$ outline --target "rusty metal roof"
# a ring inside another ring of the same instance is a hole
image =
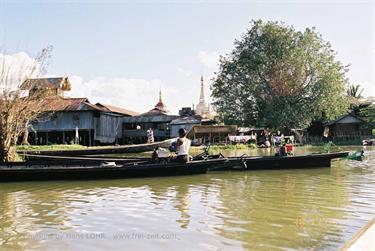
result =
[[[50,97],[44,100],[47,104],[48,110],[51,111],[83,111],[94,110],[99,111],[108,112],[107,110],[103,109],[102,108],[90,103],[88,99],[86,98],[64,98],[57,96],[53,96],[55,97]]]
[[[107,110],[109,112],[115,113],[127,116],[135,116],[139,115],[139,113],[126,109],[119,107],[114,106],[106,104],[98,103],[96,103],[96,106],[100,107]]]
[[[141,114],[138,116],[150,116],[165,115],[169,115],[167,111],[162,109],[160,109],[156,107],[147,112]]]

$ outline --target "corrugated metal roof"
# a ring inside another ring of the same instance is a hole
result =
[[[89,100],[86,98],[63,98],[59,96],[53,96],[55,97],[50,97],[45,99],[43,102],[46,102],[46,108],[50,111],[80,111],[95,110],[100,111],[107,112],[106,110],[93,104],[89,103]]]
[[[193,116],[188,116],[190,117],[183,117],[172,120],[170,124],[176,125],[187,124],[200,124],[201,120],[201,119],[198,118]]]
[[[142,115],[131,117],[124,117],[123,119],[123,123],[142,123],[165,122],[169,122],[180,117],[177,115],[171,115],[159,114],[161,115],[149,116],[142,116]]]
[[[168,115],[168,112],[162,109],[160,109],[156,107],[147,112],[141,114],[138,116],[151,116],[164,115]]]
[[[120,114],[128,116],[135,116],[139,115],[139,113],[126,109],[123,108],[110,105],[106,104],[98,103],[95,105],[101,107],[108,109],[107,110],[111,112]]]
[[[340,123],[341,120],[343,120],[348,117],[352,117],[352,121],[349,123],[360,123],[365,122],[364,120],[352,114],[347,114],[345,115],[339,116],[337,119],[330,121],[324,124],[324,126],[328,126],[338,123]]]

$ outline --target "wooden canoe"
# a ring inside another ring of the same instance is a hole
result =
[[[325,167],[330,167],[332,159],[347,157],[349,152],[338,152],[340,153],[314,154],[298,156],[290,156],[280,157],[276,156],[254,157],[241,157],[225,158],[221,155],[213,155],[209,156],[205,159],[192,161],[188,163],[167,162],[163,163],[152,163],[149,161],[131,161],[122,163],[116,160],[109,164],[105,162],[87,162],[87,160],[77,160],[77,162],[50,161],[40,161],[5,163],[0,163],[0,182],[13,181],[55,180],[64,180],[79,179],[83,180],[98,179],[129,178],[148,177],[171,176],[201,174],[211,171],[240,170],[281,169],[299,169]]]
[[[226,166],[228,163],[228,159],[211,159],[209,160],[200,160],[187,163],[167,162],[169,163],[140,163],[136,162],[132,163],[127,163],[122,165],[110,164],[105,164],[94,166],[70,166],[26,165],[22,165],[9,167],[9,165],[0,165],[0,182],[23,181],[56,180],[80,180],[103,179],[133,178],[146,177],[174,176],[200,174],[206,173],[209,168],[221,166]]]
[[[240,162],[237,158],[230,158],[228,159],[234,163],[231,167],[232,170],[250,170],[283,169],[303,169],[308,168],[331,167],[331,161],[334,159],[347,157],[350,152],[338,152],[336,153],[329,153],[313,154],[297,156],[274,156],[252,157],[242,157]]]

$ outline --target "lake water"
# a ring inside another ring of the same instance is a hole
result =
[[[366,158],[363,162],[346,160],[334,161],[332,167],[307,170],[251,171],[243,172],[219,172],[193,176],[178,177],[69,182],[65,181],[14,183],[0,183],[0,249],[11,250],[195,250],[336,250],[346,242],[357,231],[375,216],[375,148],[367,148]],[[299,148],[298,153],[306,152],[306,148]],[[345,148],[354,150],[359,148]]]

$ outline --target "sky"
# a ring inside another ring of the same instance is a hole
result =
[[[375,1],[325,1],[321,0],[313,1],[173,1],[34,1],[0,0],[0,46],[2,53],[17,60],[25,61],[33,59],[41,49],[49,45],[53,46],[52,56],[49,61],[47,76],[68,76],[73,86],[72,90],[68,95],[72,97],[88,97],[91,103],[100,102],[119,106],[139,112],[144,112],[152,109],[158,100],[159,89],[162,89],[164,102],[172,113],[177,113],[180,108],[197,104],[199,99],[200,75],[204,75],[206,97],[209,98],[211,80],[218,68],[218,56],[232,52],[234,40],[239,38],[249,28],[251,19],[282,21],[300,30],[310,27],[316,27],[326,41],[330,42],[337,53],[337,58],[345,65],[350,65],[347,76],[352,84],[360,84],[364,89],[364,96],[375,96]]]

